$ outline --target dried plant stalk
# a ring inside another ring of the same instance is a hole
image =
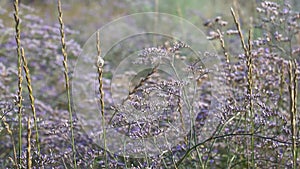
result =
[[[290,115],[291,125],[292,143],[292,147],[293,165],[293,169],[296,169],[297,167],[297,137],[296,123],[297,113],[297,80],[296,69],[296,65],[295,61],[291,61],[290,59],[289,64],[289,77],[290,81],[289,85],[290,101]]]
[[[250,162],[251,168],[254,168],[255,166],[255,159],[254,154],[255,156],[254,143],[254,136],[253,136],[255,128],[254,127],[254,120],[253,103],[252,94],[253,96],[252,88],[253,84],[252,71],[253,67],[251,53],[252,48],[251,41],[251,30],[249,30],[248,44],[248,48],[246,45],[246,43],[243,35],[242,32],[238,18],[235,13],[232,7],[231,9],[231,13],[233,17],[234,21],[235,24],[239,34],[241,43],[244,51],[245,56],[247,60],[247,92],[249,99],[249,110],[251,125],[251,135],[252,133],[251,140],[251,164]],[[247,118],[245,118],[246,123],[247,122]],[[247,126],[247,125],[248,124],[244,125]]]
[[[102,78],[103,74],[103,69],[104,61],[102,57],[101,56],[100,39],[100,34],[101,33],[97,32],[97,54],[98,52],[97,59],[98,76],[99,87],[100,97],[100,101],[99,99],[101,106],[101,114],[103,117],[104,113],[104,99],[103,82]]]
[[[14,9],[15,11],[14,16],[15,24],[16,22],[15,29],[16,34],[15,38],[17,46],[18,64],[17,62],[18,72],[18,85],[17,98],[18,116],[18,139],[18,150],[19,154],[18,155],[19,161],[19,165],[21,165],[22,144],[22,99],[23,101],[22,94],[22,80],[23,82],[22,73],[22,67],[21,52],[20,27],[19,8],[19,4],[18,0],[15,0],[14,5]]]
[[[248,89],[247,89],[249,97],[250,106],[249,108],[250,112],[251,124],[251,134],[254,134],[255,130],[254,118],[254,105],[252,95],[253,97],[253,74],[252,76],[253,72],[252,56],[251,51],[252,51],[251,38],[252,33],[250,28],[248,35],[249,35],[248,40],[248,48],[247,65],[247,86]],[[251,137],[251,166],[254,167],[255,167],[255,143],[255,139],[253,135]]]
[[[28,117],[27,126],[27,169],[31,169],[32,168],[32,164],[31,149],[31,130],[30,121],[30,117]]]
[[[298,115],[297,109],[298,97],[298,80],[297,82],[298,76],[298,72],[295,71],[298,70],[298,65],[295,59],[294,61],[294,66],[295,64],[294,73],[294,101],[295,101],[294,106],[294,115],[295,113],[294,118],[295,124],[297,124],[296,118],[297,120],[298,116],[297,118]],[[295,138],[295,142],[293,144],[294,149],[295,153],[293,153],[294,155],[294,168],[297,168],[298,149],[299,144],[297,147],[298,142]],[[293,132],[297,133],[297,126],[295,126],[295,131]]]
[[[102,77],[103,75],[103,71],[104,61],[102,57],[101,56],[100,38],[100,34],[98,30],[97,35],[96,43],[97,53],[97,62],[96,64],[98,72],[98,76],[99,88],[98,88],[100,95],[99,101],[101,106],[101,115],[102,119],[103,137],[104,144],[105,166],[107,167],[108,162],[107,161],[107,155],[106,148],[107,150],[106,139],[105,119],[104,108],[104,98],[103,81]]]
[[[146,76],[145,78],[141,79],[137,85],[135,85],[133,89],[129,92],[128,96],[129,96],[137,92],[139,88],[143,86],[150,78],[151,76],[157,72],[158,65],[155,65],[151,70]],[[125,100],[126,100],[129,98],[127,97]]]
[[[35,106],[35,102],[34,104],[35,99],[33,95],[33,91],[31,81],[30,72],[28,66],[27,60],[25,56],[24,50],[25,49],[21,48],[21,53],[23,64],[23,68],[25,72],[27,84],[28,92],[29,90],[29,95],[31,106],[32,111],[34,120],[34,126],[36,133],[36,141],[38,150],[38,154],[40,157],[40,150],[39,135],[37,121],[36,111]]]
[[[58,0],[58,14],[59,14],[58,18],[60,25],[60,29],[61,39],[63,59],[64,72],[66,89],[67,93],[68,107],[69,116],[71,133],[71,139],[73,158],[74,168],[77,168],[76,155],[75,143],[74,132],[73,121],[73,117],[71,105],[71,101],[70,86],[69,78],[68,73],[68,65],[67,60],[68,62],[68,57],[66,49],[65,36],[64,29],[64,25],[62,17],[63,13],[62,12],[61,6],[61,2],[62,1]]]
[[[248,52],[249,52],[245,43],[244,36],[243,36],[239,21],[238,22],[238,18],[235,13],[232,7],[231,9],[231,13],[233,17],[234,21],[235,24],[239,34],[241,43],[246,56],[249,56]]]

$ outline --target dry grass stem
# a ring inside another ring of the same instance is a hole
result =
[[[23,67],[25,72],[27,84],[28,92],[29,90],[30,105],[32,110],[34,121],[34,125],[36,137],[36,142],[38,150],[38,154],[40,157],[40,151],[39,134],[37,120],[37,118],[35,106],[35,99],[33,95],[33,91],[31,81],[30,72],[28,66],[27,60],[25,56],[24,50],[25,49],[21,48],[21,54],[23,63]]]
[[[103,75],[103,71],[104,61],[102,57],[101,56],[100,38],[100,33],[98,30],[97,35],[96,43],[97,53],[97,60],[96,67],[97,65],[98,75],[99,91],[100,95],[99,102],[101,107],[101,111],[103,135],[104,146],[105,166],[107,167],[108,162],[107,160],[107,156],[106,135],[106,127],[105,118],[104,109],[105,111],[104,98],[103,81],[102,77]]]
[[[297,114],[297,80],[296,69],[296,65],[295,61],[291,61],[290,59],[289,64],[289,77],[290,81],[289,85],[290,101],[290,113],[291,125],[292,143],[292,147],[293,165],[293,169],[296,169],[297,167],[297,128],[296,124]]]
[[[19,131],[18,136],[18,149],[19,155],[18,153],[19,162],[19,166],[21,163],[22,145],[22,107],[23,109],[22,102],[23,98],[22,97],[22,83],[23,79],[22,74],[22,67],[21,52],[20,27],[19,8],[19,1],[17,0],[15,0],[14,5],[14,9],[15,11],[14,16],[15,24],[16,22],[15,29],[16,34],[15,38],[17,46],[18,64],[17,62],[18,72],[18,85],[17,98],[18,116],[18,127]]]
[[[31,128],[30,121],[30,117],[28,117],[27,126],[27,169],[31,169],[32,167],[32,163],[31,148]]]
[[[249,56],[248,52],[249,52],[245,43],[244,37],[242,33],[242,28],[241,30],[240,24],[238,20],[238,18],[235,13],[232,7],[231,9],[231,13],[234,19],[234,22],[238,31],[240,38],[241,43],[246,56]]]
[[[67,53],[65,40],[64,25],[62,16],[63,16],[62,10],[61,7],[61,2],[62,1],[58,0],[58,14],[59,14],[58,18],[60,25],[60,30],[62,49],[61,47],[63,58],[63,62],[64,70],[65,82],[67,94],[68,106],[69,118],[70,122],[71,136],[71,142],[72,146],[73,158],[74,168],[77,168],[76,155],[75,141],[74,134],[73,117],[71,105],[71,100],[70,87],[70,83],[68,73],[69,73],[68,68],[68,57]]]
[[[231,9],[231,13],[233,17],[234,21],[235,24],[239,34],[242,47],[244,51],[245,56],[247,60],[247,92],[249,100],[249,111],[251,127],[251,133],[254,134],[255,127],[254,124],[253,99],[252,97],[253,93],[252,89],[253,83],[252,75],[253,69],[251,53],[252,48],[251,41],[251,29],[249,30],[248,35],[249,35],[248,40],[248,48],[247,46],[245,42],[245,41],[238,18],[233,9],[232,7]],[[255,163],[254,159],[255,155],[254,146],[254,136],[251,136],[251,162],[250,164],[253,169],[255,167]],[[245,117],[245,122],[247,122],[247,113]],[[247,150],[248,152],[248,147]]]

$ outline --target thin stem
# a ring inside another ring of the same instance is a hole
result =
[[[23,64],[23,68],[25,72],[27,84],[27,87],[29,92],[29,96],[31,104],[32,113],[33,113],[34,122],[34,126],[36,133],[36,141],[38,150],[38,154],[40,157],[40,150],[39,135],[37,122],[36,111],[34,101],[35,100],[33,95],[33,91],[31,83],[30,70],[29,72],[27,60],[25,56],[24,50],[25,49],[21,48],[21,53]]]
[[[237,114],[229,119],[224,123],[223,124],[219,124],[219,125],[216,129],[214,133],[212,134],[211,138],[208,139],[201,143],[199,143],[195,145],[187,151],[183,157],[178,161],[176,165],[179,166],[182,162],[195,147],[195,149],[199,146],[204,144],[209,141],[213,140],[215,139],[210,139],[214,137],[212,136],[218,135],[224,128],[227,124],[228,124],[234,119],[238,116],[239,116],[240,113],[237,113]],[[204,168],[203,165],[202,168]]]
[[[177,168],[187,156],[188,155],[195,149],[199,146],[200,146],[210,141],[212,141],[218,139],[223,139],[228,137],[241,136],[251,136],[262,139],[266,140],[270,140],[278,143],[287,144],[292,144],[291,142],[287,142],[275,139],[271,137],[268,137],[254,134],[250,133],[232,133],[230,134],[226,134],[218,136],[211,137],[207,139],[202,142],[195,145],[186,151],[186,152],[182,158],[178,161],[176,165],[177,165]]]
[[[137,92],[139,88],[143,86],[151,77],[152,75],[156,73],[158,69],[157,69],[159,65],[155,65],[151,70],[146,76],[145,78],[141,79],[137,85],[135,85],[133,89],[129,91],[129,92],[128,96],[124,99],[123,98],[122,104],[124,104],[126,100],[130,99],[131,95],[132,95]],[[117,113],[118,112],[116,109],[115,111],[108,122],[108,124],[112,124],[111,123],[114,117]],[[104,60],[100,57],[98,57],[97,66],[98,68],[99,63],[104,62]]]
[[[296,60],[295,58],[294,63],[295,66],[294,71],[294,99],[295,103],[294,104],[294,109],[293,107],[295,115],[294,120],[297,125],[297,121],[296,121],[298,113],[297,111],[298,95],[298,80],[297,82],[298,76],[298,72],[296,73],[297,68],[298,70],[298,66]],[[297,164],[298,152],[297,140],[296,139],[294,143],[293,144],[293,145],[295,149],[295,154],[294,152],[295,156],[294,158],[295,160],[295,168],[297,168]],[[297,126],[295,126],[295,136],[297,132]]]
[[[15,38],[17,46],[18,64],[17,62],[18,72],[18,89],[17,93],[18,97],[17,99],[18,115],[18,130],[19,128],[18,139],[19,142],[18,147],[19,145],[18,149],[19,155],[18,153],[19,159],[19,167],[21,164],[22,144],[22,98],[22,80],[23,82],[22,73],[22,67],[21,52],[20,45],[21,47],[20,32],[20,28],[19,9],[19,4],[18,0],[15,0],[14,5],[14,11],[15,9],[14,18],[16,24],[15,27],[16,34]]]
[[[30,117],[28,117],[27,126],[27,169],[31,169],[32,168],[32,164],[31,149],[31,130],[30,121]]]
[[[103,75],[103,69],[104,61],[102,57],[101,56],[100,39],[100,34],[98,30],[97,35],[97,46],[96,44],[97,50],[97,54],[98,52],[97,59],[98,77],[99,86],[99,90],[100,96],[99,100],[101,107],[102,126],[103,132],[104,147],[105,163],[106,168],[108,163],[107,159],[107,155],[106,134],[106,130],[104,108],[104,98],[103,81],[102,77]]]
[[[64,30],[64,25],[62,17],[63,13],[62,12],[61,6],[61,2],[62,1],[58,0],[58,14],[59,14],[58,18],[60,25],[61,40],[62,48],[63,59],[64,73],[66,86],[68,103],[69,118],[70,122],[71,134],[72,150],[73,154],[73,159],[74,167],[75,169],[77,168],[76,157],[75,141],[74,136],[73,117],[71,105],[70,86],[69,78],[68,73],[68,66],[67,61],[68,57],[66,49],[65,37]]]
[[[195,129],[194,124],[191,124],[191,131],[192,135],[191,139],[193,137],[195,145],[197,142],[197,138]],[[196,80],[194,80],[195,84],[194,82],[193,89],[193,95],[191,103],[193,104],[195,101],[194,99],[196,98],[197,84]],[[202,156],[199,151],[197,147],[196,152],[197,156],[200,162],[201,160],[202,162]],[[183,116],[181,116],[182,120],[181,120],[183,128],[184,129]],[[194,71],[193,74],[194,79],[196,79],[195,76],[196,78]],[[175,64],[173,64],[174,62],[174,56],[173,59],[172,66]],[[193,119],[194,119],[193,115],[192,118]],[[193,113],[194,110],[192,110]],[[193,109],[193,107],[191,108]],[[202,165],[203,167],[203,164]]]
[[[297,81],[295,71],[295,62],[290,60],[289,63],[289,74],[290,82],[289,86],[290,98],[290,112],[291,124],[292,142],[292,147],[293,165],[293,169],[296,169],[297,167],[297,148],[296,141],[297,143],[296,136],[296,120],[297,106],[296,102],[297,97],[296,95],[297,91],[296,86],[297,88]]]
[[[295,66],[294,73],[295,74],[294,81],[294,98],[295,102],[294,107],[295,115],[294,119],[295,117],[295,123],[298,124],[296,120],[298,115],[297,107],[298,101],[298,79],[297,81],[299,73],[300,72],[296,72],[297,69],[298,71],[298,65],[296,59],[294,61]],[[297,146],[298,143],[294,142],[296,143],[293,143],[294,149],[295,147],[295,151],[294,155],[295,153],[294,160],[295,160],[294,163],[296,169],[297,167],[297,162],[299,147],[299,145]],[[297,125],[295,128],[295,134],[297,134]]]
[[[157,72],[158,65],[155,65],[151,70],[146,76],[145,78],[141,79],[137,85],[130,91],[127,98],[123,100],[125,101],[130,98],[128,97],[130,96],[138,91],[138,89],[144,85],[150,78],[151,76]]]
[[[278,112],[279,110],[279,108],[282,107],[283,100],[284,84],[284,68],[285,70],[284,65],[284,63],[282,62],[280,67],[279,68],[280,79],[280,83],[279,98],[277,104],[278,105],[277,110]]]
[[[236,15],[232,7],[231,9],[231,13],[234,19],[235,24],[238,30],[238,31],[240,38],[241,43],[246,56],[250,55],[248,53],[248,51],[247,46],[246,46],[243,34],[242,35],[242,31],[240,25],[240,24]]]
[[[251,38],[252,32],[251,34],[251,29],[249,30],[248,45],[248,54],[249,54],[247,58],[247,67],[248,69],[247,74],[248,92],[250,104],[250,109],[251,127],[251,133],[254,133],[255,128],[254,117],[253,100],[252,96],[253,94],[253,89],[252,91],[253,83],[253,73],[252,69],[253,69],[251,53],[252,47],[251,42]],[[251,137],[251,162],[252,168],[254,168],[255,162],[255,146],[254,141],[255,143],[255,139],[252,135]]]
[[[251,132],[254,132],[254,115],[252,93],[253,95],[252,88],[253,83],[252,74],[252,67],[253,69],[251,53],[252,48],[251,41],[251,28],[249,31],[248,44],[248,48],[247,48],[243,34],[241,29],[240,24],[236,15],[232,7],[231,9],[231,13],[234,19],[234,21],[238,31],[245,56],[247,60],[247,69],[248,67],[247,74],[247,92],[249,99],[249,111],[251,123]],[[253,136],[251,136],[251,168],[254,168],[255,164],[254,157],[255,153],[254,148],[254,141],[255,141]],[[247,122],[247,116],[246,114],[245,122]],[[247,125],[248,124],[244,125],[247,126]]]

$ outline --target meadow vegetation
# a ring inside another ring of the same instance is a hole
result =
[[[132,106],[133,109],[142,109],[148,112],[165,111],[167,115],[154,114],[160,123],[143,121],[143,128],[122,116],[130,113],[128,107],[120,105],[112,107],[107,86],[111,84],[112,77],[107,71],[112,65],[102,64],[102,58],[98,58],[97,71],[85,76],[96,74],[98,86],[96,92],[103,122],[110,123],[119,132],[132,138],[154,137],[170,129],[169,125],[177,119],[181,120],[187,118],[182,116],[183,111],[194,111],[196,121],[191,125],[188,133],[180,138],[180,143],[157,155],[138,158],[124,156],[106,151],[106,145],[111,144],[104,140],[104,147],[97,145],[82,128],[78,122],[79,118],[73,110],[71,88],[76,60],[81,54],[83,43],[93,29],[89,28],[83,33],[84,27],[75,27],[72,23],[84,25],[81,16],[76,22],[67,10],[69,1],[55,3],[43,2],[56,8],[56,23],[52,24],[40,16],[41,11],[37,11],[30,1],[7,3],[7,9],[0,8],[0,125],[0,168],[291,168],[295,169],[300,167],[299,152],[299,92],[300,54],[300,12],[296,10],[299,2],[253,0],[249,3],[233,0],[225,11],[204,15],[199,11],[208,9],[189,9],[197,4],[195,0],[185,4],[180,1],[163,3],[157,0],[153,3],[149,1],[142,2],[134,1],[130,3],[136,6],[145,8],[134,8],[131,12],[164,11],[188,19],[197,26],[203,26],[207,38],[215,47],[217,53],[205,53],[205,56],[215,55],[220,59],[218,74],[206,67],[198,59],[187,59],[188,72],[193,75],[191,88],[193,95],[186,96],[184,92],[187,81],[172,81],[155,67],[139,74],[144,78],[135,80],[130,89],[129,96],[122,102]],[[145,62],[155,62],[158,55],[167,60],[171,58],[186,59],[185,54],[192,50],[190,46],[184,42],[167,40],[158,45],[145,48],[139,55],[141,65]],[[129,7],[127,1],[100,1],[100,6],[116,6],[118,13],[111,11],[97,11],[105,21],[130,13],[125,9]],[[203,139],[202,134],[209,129],[204,127],[211,113],[218,119],[211,135]],[[97,54],[101,55],[101,35],[97,35],[94,47]],[[158,103],[147,99],[153,91],[160,93],[156,96],[166,102]],[[112,109],[117,112],[108,120],[105,114]],[[93,19],[97,19],[92,11],[85,11]],[[192,101],[187,108],[182,106],[187,100]],[[211,74],[220,86],[214,86]],[[96,126],[95,121],[86,121],[91,126]],[[87,4],[95,5],[95,1],[86,1]],[[220,89],[218,95],[214,94],[215,88]],[[175,7],[168,11],[168,3]],[[103,131],[103,139],[110,135]],[[125,52],[117,50],[115,56]],[[212,0],[211,6],[220,3]],[[127,126],[135,126],[135,130]],[[48,20],[54,20],[50,15]],[[96,79],[90,79],[92,83]]]

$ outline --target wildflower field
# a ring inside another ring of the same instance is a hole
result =
[[[212,1],[198,0],[183,1],[163,0],[142,1],[134,0],[96,1],[64,0],[50,1],[18,0],[10,1],[2,0],[0,6],[0,168],[154,168],[276,168],[299,168],[300,118],[299,112],[300,34],[300,1],[296,0],[251,0],[247,1],[237,0]]]

